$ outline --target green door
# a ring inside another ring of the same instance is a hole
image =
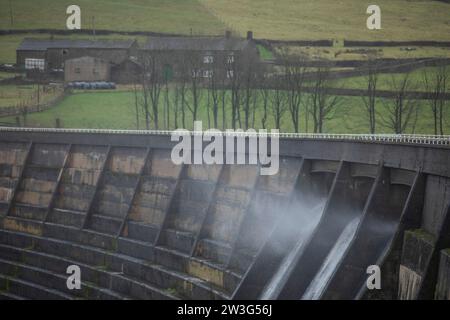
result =
[[[167,64],[163,66],[163,76],[165,81],[171,81],[173,77],[173,69],[171,65]]]

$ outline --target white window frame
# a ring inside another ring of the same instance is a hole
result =
[[[201,76],[202,74],[201,70],[192,70],[192,78],[197,78]]]
[[[203,73],[203,77],[206,78],[212,78],[213,74],[213,71],[211,70],[204,70]]]
[[[25,58],[25,69],[27,70],[31,70],[38,69],[42,71],[46,70],[45,69],[45,59],[27,58]]]
[[[214,56],[210,54],[206,55],[204,55],[203,58],[203,63],[206,64],[210,64],[214,63]]]

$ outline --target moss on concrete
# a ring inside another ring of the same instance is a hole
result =
[[[405,232],[405,234],[409,234],[414,237],[422,240],[428,243],[433,244],[435,243],[435,236],[432,234],[422,229],[416,229],[414,230],[409,230]]]
[[[112,249],[111,247],[112,253],[118,252],[118,243],[117,239],[113,239],[111,245]]]
[[[177,289],[175,288],[168,288],[164,290],[167,294],[173,295],[177,295],[178,293]]]

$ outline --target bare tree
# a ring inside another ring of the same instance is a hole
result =
[[[248,129],[249,127],[254,125],[255,112],[256,106],[256,98],[257,92],[255,89],[255,87],[260,70],[258,70],[258,64],[249,56],[244,56],[240,64],[241,71],[240,74],[242,78],[242,104],[244,116],[244,128]]]
[[[254,89],[253,92],[251,102],[251,128],[255,128],[256,116],[259,101],[258,100],[258,93],[256,89]]]
[[[187,71],[190,75],[189,79],[188,92],[190,96],[190,100],[186,100],[186,105],[189,111],[191,112],[193,121],[198,120],[198,113],[202,98],[203,94],[201,84],[203,76],[200,61],[198,56],[196,53],[186,54]]]
[[[309,111],[312,115],[314,127],[314,133],[322,133],[324,123],[332,118],[335,112],[336,107],[340,104],[340,96],[330,94],[329,67],[320,67],[317,71],[313,82],[312,91],[309,98]]]
[[[266,75],[263,75],[263,76],[259,78],[259,86],[258,93],[259,91],[260,100],[262,108],[261,125],[263,129],[267,129],[268,109],[270,93],[270,89],[268,84],[269,80]]]
[[[183,55],[178,57],[179,65],[179,70],[177,76],[175,87],[175,96],[176,102],[175,104],[178,111],[178,105],[181,113],[181,123],[183,128],[186,128],[186,108],[188,85],[191,75],[186,57]],[[175,121],[175,127],[178,128],[178,121]],[[177,113],[174,114],[177,115]]]
[[[241,116],[241,112],[243,111],[244,117],[244,125],[247,129],[253,121],[251,118],[254,112],[253,108],[256,103],[254,99],[256,98],[256,93],[254,89],[257,76],[260,72],[260,66],[256,63],[253,55],[249,52],[244,52],[246,53],[235,56],[232,54],[227,57],[227,61],[225,63],[226,83],[230,93],[231,117],[231,124],[233,129],[239,128],[243,127]]]
[[[150,128],[151,114],[149,104],[149,93],[147,89],[149,85],[146,85],[147,81],[147,75],[146,77],[145,67],[143,67],[139,78],[141,86],[141,94],[140,98],[136,97],[136,99],[138,99],[144,114],[146,129],[149,130]]]
[[[222,83],[221,97],[222,117],[222,129],[225,130],[226,128],[226,123],[227,119],[226,115],[227,115],[226,111],[227,99],[228,95],[228,91],[225,85],[225,79],[226,78],[222,77],[223,85]]]
[[[164,75],[164,114],[165,128],[168,129],[170,128],[170,120],[171,108],[170,97],[169,80],[168,75]]]
[[[23,128],[27,126],[27,122],[28,108],[25,104],[21,109],[21,113],[20,113],[22,117]]]
[[[140,99],[142,108],[145,116],[147,130],[150,130],[150,122],[153,121],[154,129],[158,129],[159,117],[159,105],[161,89],[163,84],[161,66],[164,65],[162,58],[157,55],[141,55],[141,64],[142,70],[140,76],[142,98]]]
[[[444,111],[446,103],[446,93],[449,91],[450,79],[449,71],[447,66],[440,66],[434,72],[430,72],[425,69],[423,73],[423,80],[424,86],[427,92],[431,94],[431,99],[428,100],[428,102],[433,114],[434,126],[434,135],[444,135]]]
[[[233,129],[241,126],[240,121],[240,111],[242,88],[242,83],[241,70],[238,61],[235,61],[227,66],[227,76],[229,84],[230,91],[231,111],[231,125]]]
[[[378,112],[377,114],[381,120],[382,125],[397,134],[401,134],[405,133],[408,126],[412,126],[412,131],[413,133],[416,124],[418,115],[417,100],[411,95],[410,91],[414,88],[414,84],[411,79],[410,73],[408,72],[398,77],[392,76],[389,84],[394,92],[394,95],[392,99],[384,99],[383,101],[385,108],[385,112],[382,113]]]
[[[139,130],[140,126],[140,121],[139,117],[140,111],[139,107],[138,88],[138,79],[134,79],[133,84],[134,99],[134,103],[136,119],[136,129]]]
[[[221,85],[223,85],[223,73],[220,72],[220,67],[223,66],[223,61],[218,61],[214,60],[211,67],[212,67],[210,76],[208,79],[208,97],[211,97],[212,110],[213,126],[214,128],[218,128],[219,107],[221,99]],[[208,108],[210,103],[208,100]],[[216,59],[220,59],[217,56]]]
[[[277,77],[274,84],[274,88],[270,94],[271,105],[271,109],[275,124],[275,128],[281,130],[281,121],[288,107],[288,96],[286,91],[283,87],[283,77]]]
[[[172,100],[173,98],[172,106],[173,104],[174,120],[174,128],[177,129],[178,127],[178,119],[180,102],[179,99],[180,99],[179,88],[175,83],[175,85],[173,91]]]
[[[300,110],[302,102],[303,96],[303,88],[305,77],[306,69],[303,57],[297,58],[290,58],[286,53],[283,57],[284,65],[284,71],[285,81],[287,89],[288,99],[288,107],[294,129],[294,131],[298,133],[300,129]]]
[[[367,74],[366,79],[367,89],[365,93],[362,97],[366,112],[366,116],[369,128],[370,134],[375,134],[376,130],[376,103],[378,92],[378,80],[377,65],[375,61],[369,61],[367,68]]]

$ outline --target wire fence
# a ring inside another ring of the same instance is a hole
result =
[[[0,117],[14,116],[44,111],[50,109],[55,106],[59,103],[65,98],[66,94],[63,90],[59,90],[54,96],[50,98],[46,101],[42,103],[37,104],[36,102],[32,102],[21,105],[5,107],[0,107]],[[34,100],[35,98],[31,99]]]

